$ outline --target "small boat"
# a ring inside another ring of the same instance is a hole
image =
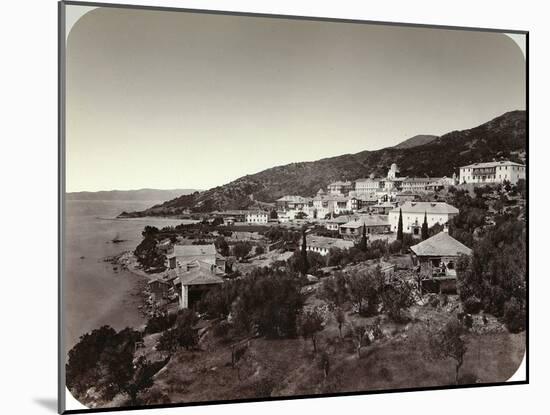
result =
[[[124,241],[126,240],[120,239],[120,235],[117,233],[115,237],[111,240],[111,242],[117,244],[122,242],[126,242]]]

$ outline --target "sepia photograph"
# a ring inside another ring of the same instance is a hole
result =
[[[486,386],[527,383],[528,301],[528,32],[521,31],[148,7],[66,1],[59,3],[60,154],[59,411],[127,409]]]

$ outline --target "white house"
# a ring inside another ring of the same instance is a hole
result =
[[[478,183],[482,184],[489,183],[502,183],[506,180],[513,184],[517,183],[519,179],[525,179],[526,175],[526,166],[521,164],[510,161],[493,161],[495,162],[476,163],[461,167],[460,168],[459,183]]]
[[[339,227],[340,234],[345,237],[358,237],[362,235],[363,225],[367,234],[375,234],[389,232],[390,230],[390,226],[387,215],[362,215],[344,224]]]
[[[403,232],[415,235],[420,235],[423,222],[426,214],[428,226],[428,228],[438,223],[442,225],[448,222],[452,217],[456,216],[459,212],[457,208],[444,202],[421,202],[407,201],[402,205],[393,209],[389,213],[389,221],[392,233],[397,231],[400,209],[402,213],[403,223]]]
[[[246,213],[245,219],[247,223],[252,224],[267,224],[269,220],[269,215],[267,212],[261,211],[251,211]]]
[[[326,229],[329,230],[335,231],[339,231],[341,225],[342,225],[349,222],[352,218],[353,217],[346,215],[342,215],[344,216],[340,216],[326,220],[325,225]]]
[[[219,254],[217,252],[214,244],[208,244],[206,245],[174,245],[172,251],[166,254],[166,265],[168,269],[185,268],[189,262],[199,261],[218,266],[223,270],[225,267],[225,258]]]
[[[307,235],[306,240],[307,251],[316,252],[323,256],[327,255],[331,248],[349,249],[355,245],[352,241],[347,241],[342,239],[326,237],[319,236],[313,235]]]

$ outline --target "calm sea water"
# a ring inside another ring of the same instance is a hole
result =
[[[141,233],[145,225],[160,227],[181,224],[182,220],[151,218],[125,219],[114,219],[122,211],[142,210],[160,202],[158,201],[66,201],[66,237],[65,256],[64,301],[66,346],[68,350],[76,343],[81,335],[103,325],[109,325],[118,330],[128,326],[137,327],[145,322],[137,308],[141,303],[138,286],[139,277],[126,271],[115,271],[112,264],[102,261],[106,257],[116,255],[124,251],[133,250],[141,240]],[[110,242],[115,236],[126,241],[116,244]]]

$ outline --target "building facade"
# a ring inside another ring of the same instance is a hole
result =
[[[246,214],[245,219],[247,223],[252,224],[267,224],[269,220],[269,215],[267,212],[261,211],[251,211]]]
[[[437,224],[443,225],[460,212],[457,208],[444,202],[417,202],[407,201],[402,205],[393,209],[389,213],[389,221],[392,232],[397,232],[398,223],[400,211],[402,212],[403,226],[403,232],[412,234],[414,236],[419,236],[425,215],[427,219],[428,227],[431,227]]]
[[[494,162],[476,163],[461,167],[460,168],[459,183],[474,183],[478,184],[501,183],[507,181],[513,184],[517,184],[518,180],[526,178],[526,166],[521,164],[509,161],[498,161]]]
[[[387,215],[362,215],[340,226],[339,231],[342,236],[346,238],[356,239],[362,236],[363,228],[364,227],[367,234],[378,234],[390,232],[391,228]]]
[[[319,236],[313,235],[308,235],[306,238],[306,250],[309,251],[318,253],[323,256],[326,256],[332,248],[347,249],[352,248],[355,244],[351,241],[347,241],[342,239],[326,237]]]
[[[346,195],[350,192],[349,191],[353,189],[353,183],[349,181],[335,181],[337,182],[330,183],[327,187],[328,193],[331,195]]]

